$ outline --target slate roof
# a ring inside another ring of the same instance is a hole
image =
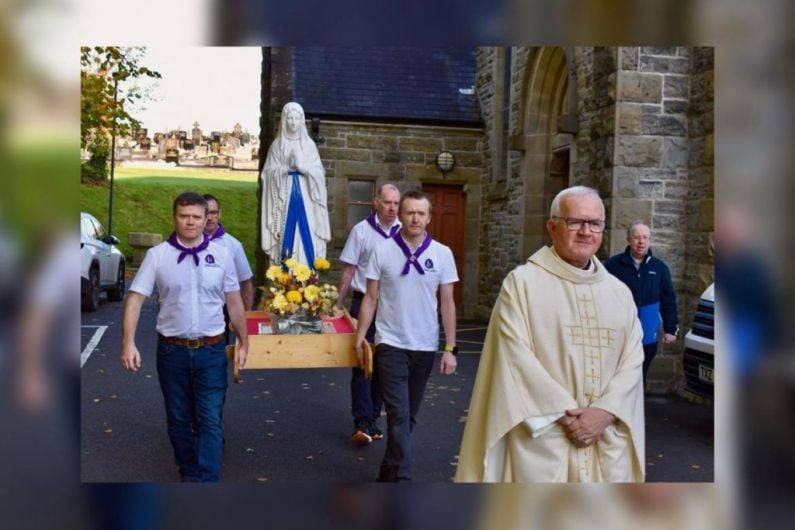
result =
[[[378,119],[400,122],[441,123],[451,125],[483,125],[477,100],[474,94],[464,94],[458,89],[474,89],[476,62],[474,48],[364,47],[360,48],[324,47],[297,47],[293,49],[294,85],[294,100],[303,106],[306,114],[330,118],[365,119],[369,120]]]

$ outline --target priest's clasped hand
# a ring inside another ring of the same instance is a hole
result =
[[[558,421],[563,427],[569,440],[576,446],[581,448],[590,446],[599,440],[605,428],[615,421],[615,416],[601,408],[595,407],[572,409],[566,411],[566,415],[559,419]]]

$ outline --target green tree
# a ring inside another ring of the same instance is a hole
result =
[[[161,78],[161,74],[142,65],[145,49],[138,47],[104,47],[96,46],[81,48],[81,147],[87,149],[92,157],[82,167],[80,180],[103,181],[107,174],[107,161],[110,155],[110,139],[114,127],[117,136],[124,136],[141,126],[140,122],[131,115],[127,108],[145,97],[145,92],[136,81],[141,77]]]

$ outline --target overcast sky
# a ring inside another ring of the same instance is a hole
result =
[[[135,109],[132,114],[143,122],[143,126],[148,128],[150,137],[156,132],[180,128],[189,132],[197,121],[204,134],[214,130],[231,131],[236,123],[240,123],[243,130],[253,134],[259,134],[259,110],[261,47],[238,47],[232,48],[210,47],[148,47],[141,64],[160,72],[162,79],[151,81],[153,99],[145,102],[143,110]]]

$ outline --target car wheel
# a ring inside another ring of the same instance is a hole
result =
[[[122,301],[125,291],[125,266],[123,261],[120,261],[118,266],[117,279],[115,286],[107,291],[107,296],[110,301]]]
[[[88,311],[96,311],[99,305],[100,289],[100,282],[98,270],[96,267],[91,267],[89,274],[89,287],[88,292],[83,295],[82,302],[82,309]]]

